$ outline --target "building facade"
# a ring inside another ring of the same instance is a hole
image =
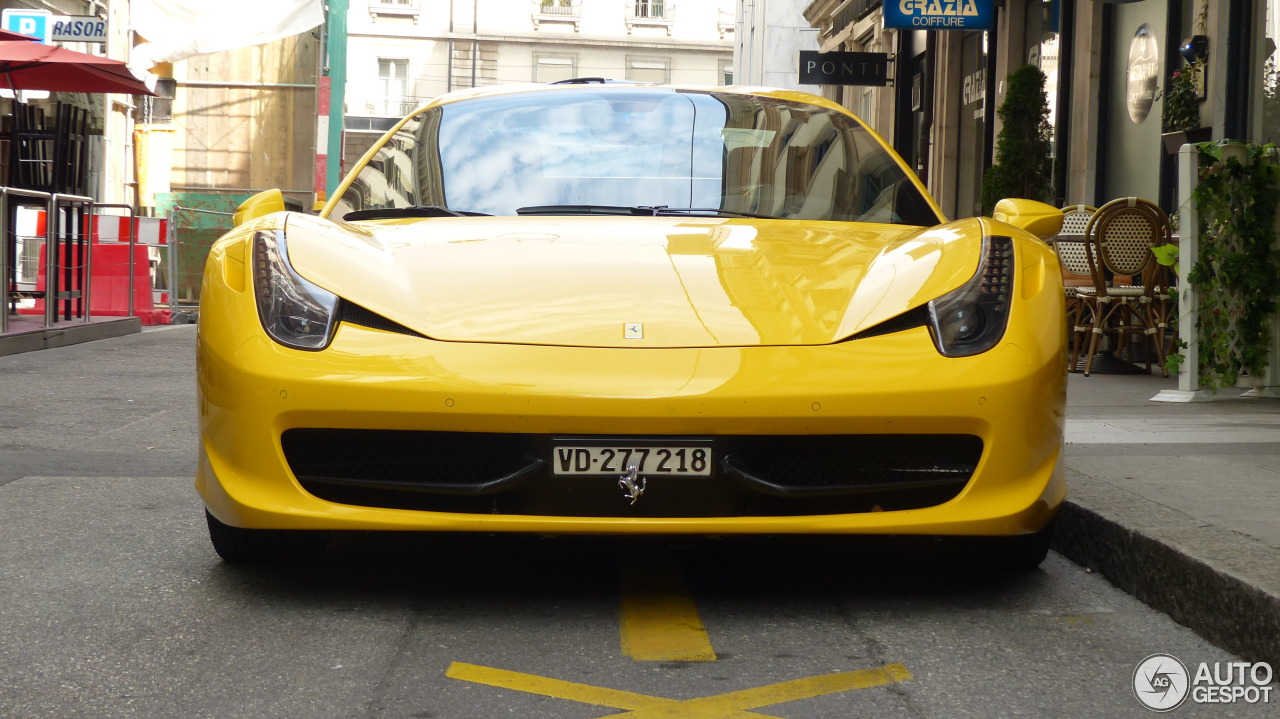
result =
[[[415,107],[453,90],[507,83],[543,83],[582,77],[659,82],[676,82],[713,86],[732,83],[735,16],[732,0],[629,0],[611,3],[566,0],[351,0],[348,22],[343,160],[348,168],[393,123]]]
[[[737,84],[785,88],[821,94],[821,86],[801,82],[797,72],[797,63],[801,52],[818,50],[816,29],[810,26],[803,13],[809,0],[738,0],[734,60],[734,76]]]
[[[822,93],[855,111],[889,139],[926,182],[951,217],[979,215],[981,178],[990,165],[999,125],[996,111],[1004,97],[1004,78],[1020,65],[1035,64],[1046,74],[1054,152],[1054,195],[1056,203],[1099,205],[1117,196],[1138,196],[1157,201],[1170,213],[1177,209],[1175,156],[1164,150],[1162,121],[1164,91],[1174,73],[1186,67],[1181,46],[1199,37],[1198,51],[1206,52],[1198,111],[1211,139],[1276,140],[1278,113],[1272,110],[1276,95],[1276,37],[1280,16],[1277,0],[984,0],[942,5],[971,6],[994,19],[991,29],[886,29],[883,0],[812,0],[803,15],[816,30],[821,51],[869,51],[892,53],[892,88],[824,87]],[[927,9],[928,4],[892,0],[890,9]]]
[[[85,112],[88,122],[87,146],[88,158],[83,185],[85,192],[103,202],[132,203],[134,198],[128,190],[134,177],[132,131],[134,100],[129,96],[79,93],[24,92],[21,102],[35,108],[52,124],[58,104],[70,105]],[[58,42],[59,46],[88,54],[118,59],[127,59],[131,36],[128,25],[128,3],[99,0],[0,0],[0,9],[21,16],[30,14],[38,18],[35,23],[22,26],[12,21],[14,31],[40,30],[47,32],[54,19],[67,16],[96,17],[106,20],[106,42]],[[12,98],[14,93],[0,89],[3,98]]]

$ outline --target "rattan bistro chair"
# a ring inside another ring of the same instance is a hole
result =
[[[1075,355],[1079,353],[1076,347],[1087,340],[1088,327],[1081,324],[1081,302],[1079,298],[1079,289],[1094,287],[1089,263],[1086,257],[1086,229],[1097,209],[1087,205],[1071,205],[1062,208],[1063,224],[1058,236],[1052,242],[1053,249],[1059,259],[1065,292],[1067,324],[1072,342],[1072,369],[1074,369]]]
[[[1115,336],[1117,352],[1129,347],[1135,339],[1144,347],[1144,362],[1149,373],[1153,354],[1164,375],[1164,348],[1157,335],[1159,331],[1153,304],[1169,294],[1158,280],[1160,273],[1150,248],[1170,242],[1171,232],[1168,218],[1158,206],[1135,196],[1111,201],[1099,208],[1087,225],[1085,258],[1089,265],[1094,287],[1080,290],[1080,326],[1087,326],[1088,344],[1083,371],[1087,377],[1101,336],[1108,334]],[[1123,284],[1126,278],[1139,278],[1142,285]],[[1073,363],[1078,361],[1079,346],[1073,356]]]

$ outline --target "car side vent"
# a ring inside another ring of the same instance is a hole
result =
[[[391,332],[426,339],[426,336],[386,318],[365,308],[350,302],[344,301],[341,308],[340,321],[387,332]]]
[[[852,336],[851,340],[859,340],[903,331],[928,325],[928,315],[927,306],[922,306],[896,316]]]

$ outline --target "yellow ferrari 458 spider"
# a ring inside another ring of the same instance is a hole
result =
[[[242,204],[234,228],[213,246],[205,269],[198,329],[200,440],[197,482],[215,549],[228,562],[266,561],[317,552],[334,529],[647,534],[897,534],[986,536],[1004,562],[1033,567],[1044,558],[1052,519],[1066,492],[1061,462],[1065,384],[1063,292],[1057,260],[1045,242],[1062,224],[1059,210],[1030,200],[1004,200],[992,218],[946,219],[914,175],[875,132],[834,102],[796,92],[569,81],[550,85],[502,87],[445,95],[402,120],[365,155],[319,214],[287,212],[279,192],[261,193]]]

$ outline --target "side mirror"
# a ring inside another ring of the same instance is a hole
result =
[[[278,189],[271,189],[253,195],[239,205],[233,217],[234,226],[238,226],[246,222],[272,213],[285,211],[286,207],[282,192]]]
[[[1006,198],[997,202],[992,215],[993,219],[1011,224],[1029,232],[1047,242],[1051,241],[1060,232],[1063,221],[1063,212],[1059,209],[1047,204],[1031,200]]]

